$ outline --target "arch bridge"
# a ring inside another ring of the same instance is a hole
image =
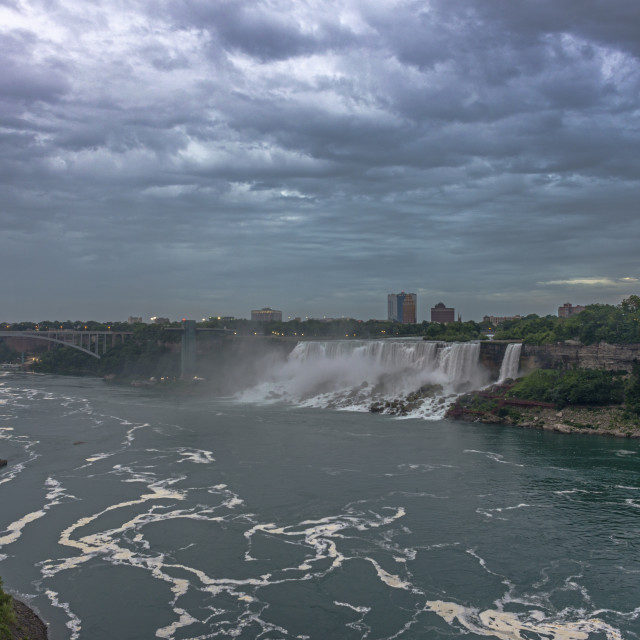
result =
[[[35,339],[47,341],[76,349],[98,359],[110,348],[125,341],[134,332],[83,330],[85,331],[65,330],[25,330],[23,331],[0,331],[0,337]]]

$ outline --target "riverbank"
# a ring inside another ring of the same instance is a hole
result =
[[[447,412],[447,417],[465,421],[514,426],[525,428],[540,429],[569,434],[582,434],[629,438],[640,438],[640,418],[632,415],[622,405],[608,406],[564,406],[561,410],[548,403],[507,400],[498,396],[492,397],[488,394],[479,392],[461,396]]]
[[[11,640],[48,640],[48,633],[47,626],[34,611],[21,601],[12,598],[13,609],[15,614],[15,622],[7,624],[10,635],[7,637]]]
[[[2,582],[0,579],[0,640],[48,640],[48,634],[47,626],[32,609],[22,602],[14,598],[2,589]]]

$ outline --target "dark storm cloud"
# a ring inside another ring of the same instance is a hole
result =
[[[385,294],[400,289],[419,291],[419,315],[441,298],[476,319],[485,313],[552,312],[561,302],[615,302],[631,292],[640,276],[634,240],[640,231],[636,204],[640,171],[638,97],[640,90],[637,2],[472,0],[419,2],[221,1],[56,3],[0,3],[0,208],[3,269],[10,267],[26,284],[5,293],[7,319],[79,316],[248,314],[249,308],[269,304],[293,315],[385,316]],[[42,278],[43,271],[55,272],[58,286]]]
[[[203,0],[182,0],[171,5],[169,9],[179,23],[192,25],[210,30],[220,45],[232,51],[239,51],[263,60],[279,60],[342,48],[355,43],[351,32],[333,21],[333,15],[324,16],[320,10],[312,18],[312,28],[305,28],[305,22],[296,18],[296,5],[289,2],[264,3],[249,1],[223,0],[213,3]]]
[[[0,75],[0,94],[4,103],[17,102],[21,104],[39,102],[57,102],[69,89],[69,83],[65,75],[66,69],[52,60],[35,60],[33,56],[33,49],[38,42],[35,33],[20,30],[9,34],[3,34],[0,40],[0,67],[3,71]]]

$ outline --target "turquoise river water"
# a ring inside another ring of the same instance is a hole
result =
[[[0,377],[0,457],[10,461],[0,472],[0,573],[7,588],[33,606],[49,624],[51,640],[144,640],[154,638],[444,639],[449,638],[519,640],[640,639],[640,445],[637,441],[575,436],[442,420],[400,419],[362,412],[212,398],[170,398],[143,390],[113,387],[95,379],[6,374]]]

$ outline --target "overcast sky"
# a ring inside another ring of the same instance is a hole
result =
[[[388,292],[418,292],[418,320],[428,319],[428,308],[442,301],[470,320],[490,314],[556,313],[560,304],[616,303],[640,289],[640,2],[636,0],[90,0],[0,0],[0,321],[59,319],[125,320],[129,315],[198,318],[213,315],[249,316],[251,309],[270,305],[288,316],[386,318]]]

